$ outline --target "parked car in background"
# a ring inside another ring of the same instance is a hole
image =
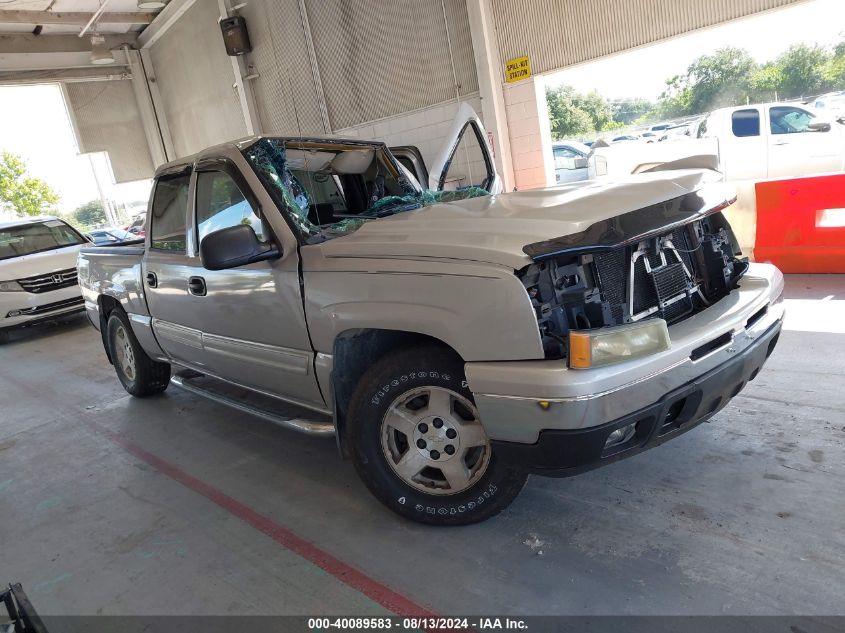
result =
[[[94,230],[84,234],[96,245],[115,245],[123,243],[135,241],[143,239],[143,236],[117,227],[107,228]]]
[[[141,214],[134,219],[125,229],[128,232],[141,237],[145,237],[144,227],[146,218],[145,214]]]
[[[0,342],[6,342],[10,330],[83,310],[84,304],[77,283],[76,259],[81,246],[91,244],[83,235],[60,219],[50,216],[41,216],[0,223]]]
[[[591,150],[586,144],[576,141],[567,140],[552,143],[556,184],[580,181],[588,179],[588,157]]]
[[[845,118],[845,91],[826,95],[817,98],[811,103],[812,107],[820,111],[825,115],[835,120],[840,120]]]
[[[637,141],[641,140],[641,136],[634,134],[627,134],[623,135],[617,136],[611,139],[611,143],[616,143],[630,141]]]

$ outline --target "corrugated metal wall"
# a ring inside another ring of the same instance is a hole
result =
[[[163,99],[164,113],[170,128],[177,156],[189,155],[209,146],[246,135],[246,128],[237,94],[233,88],[234,78],[231,63],[225,52],[221,34],[217,23],[219,16],[217,3],[212,0],[199,0],[150,48],[154,74]]]
[[[502,62],[528,54],[533,74],[547,72],[691,31],[755,13],[788,5],[802,0],[491,0]]]
[[[478,87],[465,0],[445,0],[449,39],[441,1],[395,0],[389,3],[370,0],[350,0],[342,2],[327,2],[323,0],[306,0],[313,41],[332,128],[339,129],[442,102],[455,97],[455,84],[449,52],[449,41],[461,94],[476,92]]]
[[[248,57],[250,72],[259,75],[252,82],[263,133],[270,134],[322,134],[326,132],[322,123],[316,89],[310,64],[298,0],[252,0],[239,13],[246,18],[253,51]]]
[[[331,128],[340,129],[447,101],[455,97],[455,85],[449,53],[449,41],[461,95],[476,92],[478,88],[465,0],[426,0],[395,0],[389,3],[373,0],[348,0],[344,1],[306,0],[305,4]],[[259,77],[253,82],[263,130],[277,133],[324,133],[298,0],[253,0],[241,12],[247,19],[254,50],[248,60]],[[443,13],[444,7],[448,21],[448,35]]]
[[[151,177],[154,170],[146,138],[144,134],[131,81],[126,80],[75,82],[65,84],[68,104],[75,122],[81,152],[108,151],[112,169],[116,182],[127,182]]]

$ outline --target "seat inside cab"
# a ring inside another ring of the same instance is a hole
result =
[[[357,145],[329,144],[324,145],[309,143],[300,145],[288,142],[286,149],[287,166],[293,179],[307,198],[308,219],[312,224],[325,226],[349,218],[355,218],[368,211],[376,202],[387,196],[400,196],[408,194],[407,186],[401,186],[399,172],[393,162],[388,159],[384,149]]]

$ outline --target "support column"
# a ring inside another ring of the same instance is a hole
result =
[[[505,100],[502,87],[503,67],[499,54],[498,45],[490,0],[466,0],[482,108],[480,115],[486,129],[491,136],[497,171],[502,179],[504,190],[509,191],[515,187],[514,172],[511,157],[511,146]]]
[[[154,104],[150,92],[148,82],[139,51],[130,49],[128,47],[124,48],[132,75],[131,80],[144,132],[148,145],[154,169],[168,161],[168,157]]]
[[[532,77],[519,82],[505,85],[504,92],[515,185],[520,190],[550,186],[554,184],[554,166],[552,153],[550,128],[545,93],[545,83],[541,77]]]

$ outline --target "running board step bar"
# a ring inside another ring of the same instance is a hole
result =
[[[240,411],[256,416],[282,427],[312,436],[335,436],[335,430],[332,422],[303,418],[285,416],[251,404],[222,393],[208,386],[196,384],[195,380],[207,378],[202,374],[190,370],[175,374],[171,377],[170,382],[180,388]]]

